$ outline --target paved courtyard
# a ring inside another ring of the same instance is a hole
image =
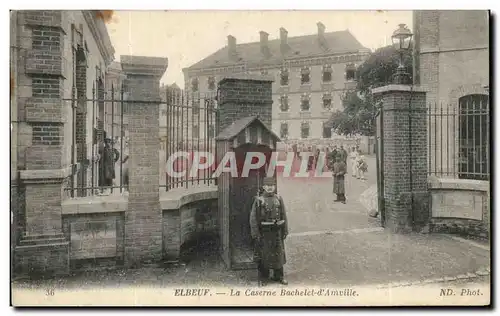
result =
[[[376,195],[375,158],[370,156],[367,181],[363,182],[348,175],[346,186],[347,204],[333,203],[332,179],[300,179],[280,178],[278,183],[279,191],[287,204],[290,234],[286,242],[287,258],[286,273],[290,286],[315,285],[403,285],[439,282],[465,282],[488,278],[489,272],[490,253],[488,245],[477,241],[472,241],[448,235],[422,234],[396,235],[383,230],[379,218],[369,217],[367,206]],[[40,281],[15,280],[15,285],[20,287],[47,286],[47,282],[57,287],[74,288],[138,285],[162,286],[181,285],[219,286],[256,285],[256,271],[227,271],[217,255],[214,244],[208,243],[203,245],[198,253],[184,263],[176,265],[157,265],[134,270],[104,270],[88,272],[78,272],[68,278]]]

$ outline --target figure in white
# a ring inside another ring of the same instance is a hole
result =
[[[357,165],[358,153],[354,147],[353,147],[349,155],[351,164],[351,171],[352,177],[356,177],[358,176],[357,171]]]
[[[365,180],[366,180],[365,175],[365,174],[367,171],[367,164],[364,155],[360,154],[359,153],[359,157],[357,161],[358,177],[358,179]]]

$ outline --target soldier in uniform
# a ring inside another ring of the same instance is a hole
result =
[[[259,283],[264,286],[269,280],[270,270],[273,270],[273,280],[285,285],[288,284],[284,277],[284,265],[286,261],[284,242],[288,234],[288,225],[286,215],[286,209],[282,197],[275,192],[275,182],[274,178],[265,178],[263,182],[263,190],[262,195],[256,197],[253,203],[250,218],[251,235],[254,242],[255,258],[258,264],[259,278]]]
[[[336,161],[333,166],[333,170],[332,171],[334,179],[333,188],[333,193],[337,195],[335,202],[341,202],[346,205],[345,188],[345,184],[346,164],[342,160],[341,156],[337,156]]]
[[[113,181],[115,177],[115,163],[119,160],[120,156],[119,151],[112,147],[112,140],[109,138],[105,138],[104,142],[104,146],[99,150],[101,164],[100,173],[101,184],[103,187],[102,193],[110,193],[110,190],[113,185]]]

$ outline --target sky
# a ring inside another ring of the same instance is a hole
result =
[[[261,30],[269,33],[269,40],[279,38],[279,28],[283,27],[288,30],[288,37],[317,34],[317,22],[322,22],[326,27],[326,32],[348,30],[365,46],[373,50],[391,43],[392,32],[398,28],[398,24],[403,23],[412,29],[412,11],[248,11],[158,11],[114,11],[113,16],[107,24],[109,34],[115,50],[115,61],[120,61],[120,55],[132,55],[168,57],[168,69],[160,82],[167,84],[176,82],[179,86],[184,87],[183,68],[188,67],[211,54],[227,44],[227,35],[234,35],[239,43],[259,41]]]

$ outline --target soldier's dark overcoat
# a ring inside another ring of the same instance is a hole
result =
[[[267,195],[264,192],[264,195],[256,197],[253,203],[250,218],[251,235],[255,242],[254,247],[255,260],[260,263],[264,268],[271,269],[281,269],[286,262],[286,256],[285,252],[284,241],[288,233],[288,224],[286,216],[286,209],[282,198],[276,194]],[[285,222],[279,226],[272,226],[262,225],[263,222],[267,223],[282,220]]]

